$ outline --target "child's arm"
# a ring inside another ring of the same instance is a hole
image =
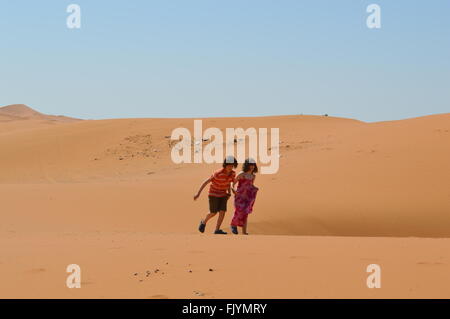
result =
[[[242,173],[243,174],[242,172],[238,174],[233,182],[232,188],[231,189],[234,194],[236,194],[236,191],[235,186],[238,181],[241,177]]]
[[[206,186],[207,184],[211,182],[212,178],[211,176],[209,179],[208,177],[208,179],[204,181],[196,195],[194,195],[194,200],[197,200],[200,195],[202,191]]]

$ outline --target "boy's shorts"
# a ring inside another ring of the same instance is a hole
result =
[[[209,196],[209,209],[211,213],[216,213],[220,211],[226,211],[227,209],[227,203],[229,196],[221,197],[219,197]]]

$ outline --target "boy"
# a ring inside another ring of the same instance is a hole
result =
[[[194,200],[197,200],[205,186],[209,183],[211,183],[209,190],[209,209],[210,211],[203,220],[202,219],[198,228],[201,233],[205,232],[205,228],[208,221],[219,213],[215,231],[214,234],[228,234],[219,228],[222,224],[227,208],[227,203],[228,199],[231,195],[231,185],[235,179],[235,172],[232,168],[236,168],[238,164],[236,159],[232,156],[228,156],[223,163],[223,168],[213,173],[211,177],[204,181],[198,192],[194,197]]]

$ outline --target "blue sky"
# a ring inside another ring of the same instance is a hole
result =
[[[249,116],[285,114],[327,114],[370,121],[399,119],[429,114],[450,112],[450,0],[421,1],[415,0],[375,1],[337,0],[229,0],[225,1],[203,0],[135,0],[131,1],[75,0],[8,1],[0,0],[0,105],[24,103],[44,113],[65,115],[83,118]],[[372,3],[381,5],[382,28],[377,30],[366,28],[366,7]],[[66,7],[73,2],[81,6],[81,30],[71,30],[66,27]]]

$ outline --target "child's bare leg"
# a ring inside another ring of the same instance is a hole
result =
[[[209,220],[215,216],[216,216],[216,213],[208,213],[203,221],[204,224],[206,224]]]
[[[242,226],[243,234],[248,234],[247,231],[247,222]]]
[[[216,231],[219,230],[224,219],[225,213],[225,211],[219,211],[219,216],[218,218],[216,227]]]

